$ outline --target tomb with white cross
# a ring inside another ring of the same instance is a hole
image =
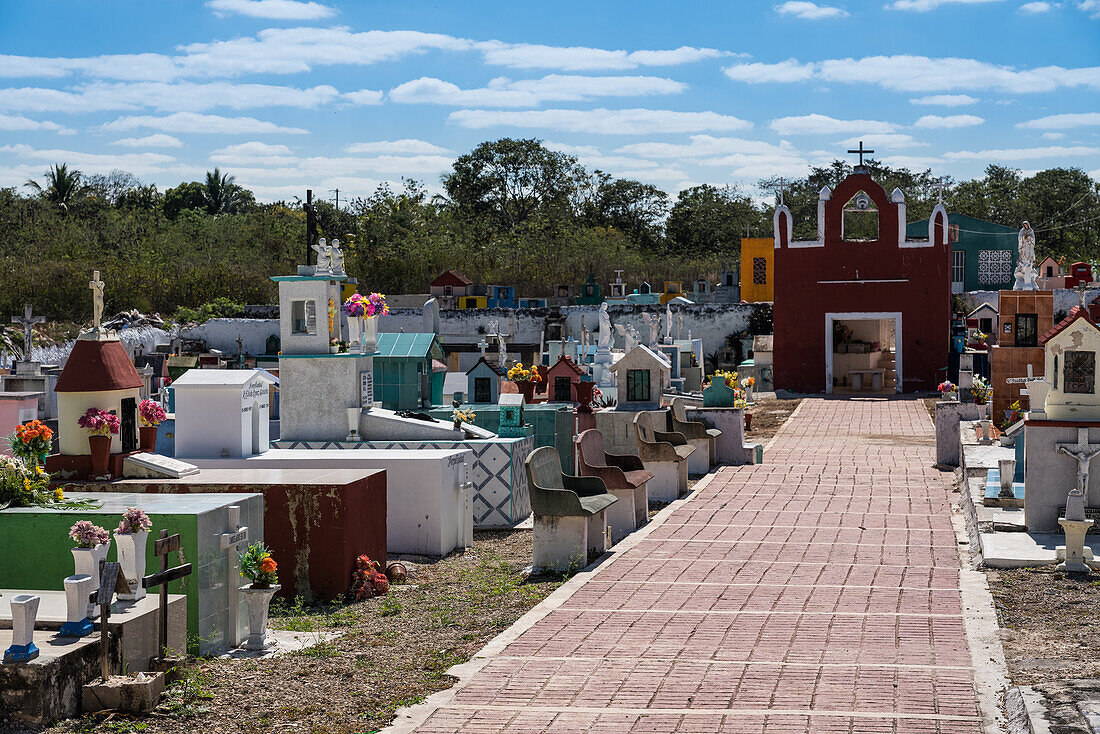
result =
[[[1024,429],[1025,483],[1025,522],[1030,532],[1061,532],[1058,522],[1064,513],[1070,491],[1076,489],[1084,495],[1085,515],[1091,519],[1100,518],[1100,464],[1092,466],[1100,452],[1100,385],[1097,381],[1096,362],[1100,347],[1100,328],[1091,319],[1086,309],[1079,306],[1071,309],[1070,314],[1040,338],[1045,354],[1044,379],[1027,382],[1031,408]],[[1037,405],[1044,389],[1043,405]]]
[[[5,404],[0,413],[19,423],[37,418],[46,420],[55,416],[52,397],[56,376],[45,373],[40,362],[31,359],[34,336],[33,326],[45,322],[45,317],[34,315],[31,304],[25,304],[22,315],[11,316],[11,323],[20,325],[23,330],[23,344],[22,359],[13,362],[10,374],[0,376],[0,398]],[[7,436],[14,428],[14,424],[0,423],[0,433]]]

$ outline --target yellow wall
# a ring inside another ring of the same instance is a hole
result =
[[[770,238],[741,238],[741,299],[747,302],[769,302],[774,300],[774,240]],[[764,258],[766,263],[766,282],[762,285],[753,283],[753,258]]]

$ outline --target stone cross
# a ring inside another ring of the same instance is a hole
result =
[[[1080,307],[1085,308],[1086,306],[1086,301],[1085,301],[1089,287],[1088,283],[1082,281],[1072,289],[1077,292],[1079,300]]]
[[[30,362],[33,336],[33,325],[45,322],[45,318],[41,316],[32,316],[32,306],[29,304],[25,304],[23,316],[13,316],[11,319],[12,323],[22,324],[24,332],[24,361]]]
[[[1084,496],[1088,493],[1089,466],[1091,459],[1100,453],[1100,444],[1089,444],[1088,439],[1088,428],[1078,428],[1077,444],[1055,444],[1057,451],[1075,459],[1078,463],[1077,476],[1077,488]]]
[[[237,552],[239,544],[249,539],[249,530],[247,526],[240,526],[240,506],[228,506],[228,527],[233,530],[216,534],[219,545],[219,549],[228,553],[227,571],[228,575],[227,583],[230,589],[234,589],[238,586],[236,582],[239,577],[239,568],[237,560]],[[237,638],[237,627],[234,621],[237,619],[239,607],[239,594],[231,593],[230,598],[229,618],[231,622],[229,634],[233,645],[239,645],[241,640]]]
[[[488,342],[483,338],[476,345],[480,350],[481,356],[483,359],[486,355],[487,349],[489,346]]]
[[[101,325],[104,302],[103,294],[104,290],[104,283],[100,277],[100,271],[93,271],[93,278],[89,283],[89,287],[93,293],[93,329],[98,332],[101,328]]]

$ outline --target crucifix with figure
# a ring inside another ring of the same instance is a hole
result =
[[[89,287],[93,293],[93,332],[98,335],[101,330],[101,326],[104,303],[103,293],[105,284],[100,277],[100,271],[93,271],[93,278],[89,283]]]
[[[10,320],[14,323],[22,325],[24,331],[23,352],[24,362],[31,362],[33,334],[33,325],[45,322],[45,318],[41,316],[32,316],[32,306],[26,303],[22,316],[13,316]]]
[[[1076,490],[1086,497],[1088,496],[1089,466],[1093,457],[1100,453],[1100,444],[1089,444],[1088,428],[1078,428],[1078,436],[1076,444],[1061,443],[1055,444],[1056,450],[1076,460],[1078,465],[1077,472],[1077,483]]]
[[[859,160],[858,167],[863,169],[864,165],[863,156],[866,154],[870,154],[876,152],[872,149],[865,149],[863,146],[863,141],[859,141],[859,145],[858,149],[850,149],[846,152],[850,154],[859,154]]]

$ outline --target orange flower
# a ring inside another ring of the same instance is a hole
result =
[[[260,570],[265,573],[275,573],[277,569],[277,564],[275,560],[269,556],[260,561]]]

